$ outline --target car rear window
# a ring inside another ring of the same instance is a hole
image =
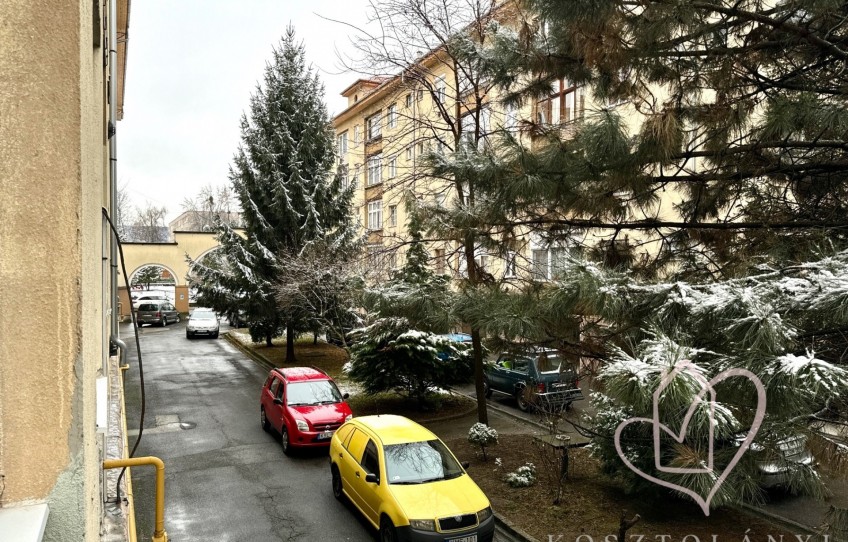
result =
[[[156,304],[148,303],[144,303],[139,306],[139,310],[142,311],[157,311],[160,307]]]
[[[199,311],[195,310],[191,315],[192,320],[193,319],[210,320],[217,319],[216,313],[212,311]]]

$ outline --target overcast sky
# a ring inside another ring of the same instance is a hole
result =
[[[356,79],[356,73],[340,74],[335,49],[347,49],[351,28],[320,18],[324,16],[363,26],[367,0],[146,0],[132,3],[130,18],[124,118],[118,125],[118,175],[120,187],[126,187],[135,206],[142,207],[149,203],[168,208],[167,221],[180,214],[182,201],[206,184],[221,185],[227,183],[228,167],[239,142],[238,122],[258,81],[262,78],[265,64],[288,24],[293,24],[306,49],[307,58],[319,71],[326,88],[326,99],[331,116],[345,108],[346,100],[338,94]]]

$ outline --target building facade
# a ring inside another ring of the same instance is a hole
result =
[[[0,234],[0,434],[0,539],[93,541],[109,530],[104,525],[105,410],[110,399],[121,401],[101,385],[110,375],[110,343],[115,290],[111,282],[112,240],[102,209],[111,213],[114,183],[112,162],[116,122],[122,117],[130,0],[80,0],[64,2],[13,0],[0,3],[0,71],[4,84],[0,86],[0,212],[4,219]]]
[[[540,130],[558,130],[568,137],[586,116],[611,109],[621,115],[629,133],[637,133],[645,119],[629,102],[598,102],[589,88],[563,79],[553,82],[549,95],[519,105],[503,105],[498,90],[459,58],[452,57],[446,44],[422,55],[395,76],[359,79],[343,91],[349,106],[334,118],[338,156],[337,165],[345,182],[354,184],[354,211],[368,241],[369,265],[388,273],[400,266],[409,240],[407,202],[411,199],[438,208],[449,208],[473,198],[470,188],[430,175],[432,153],[451,153],[463,145],[482,147],[508,132],[527,148],[536,149],[546,141],[539,134]],[[645,258],[659,250],[659,241],[635,234],[611,238],[610,231],[591,231],[569,239],[551,241],[531,233],[529,229],[516,228],[517,233],[496,252],[475,244],[474,259],[477,270],[497,280],[550,280],[565,257],[579,247],[638,247],[638,256]],[[467,276],[467,258],[460,240],[428,241],[432,270],[458,277]],[[652,218],[677,218],[673,205],[679,199],[673,190],[660,194],[655,205],[633,211]],[[517,26],[528,22],[518,6],[506,1],[489,16],[501,24]]]

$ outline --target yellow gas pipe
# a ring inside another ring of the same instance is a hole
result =
[[[135,458],[107,460],[103,460],[103,469],[109,469],[148,465],[152,465],[156,467],[156,489],[155,528],[151,542],[168,542],[167,534],[164,529],[164,505],[165,483],[165,466],[163,461],[156,457],[149,456]]]

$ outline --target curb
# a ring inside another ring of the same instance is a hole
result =
[[[487,400],[487,407],[516,421],[534,426],[545,433],[549,433],[549,428],[546,426],[518,415],[503,408],[502,407]],[[475,401],[477,400],[476,396],[461,392],[457,392]]]
[[[503,517],[495,513],[494,515],[496,527],[501,529],[505,533],[516,542],[539,542],[539,540],[533,537],[522,530]]]
[[[812,527],[787,518],[781,515],[758,508],[752,505],[744,504],[733,506],[731,508],[738,510],[749,515],[757,517],[781,524],[785,526],[794,528],[805,534],[817,536],[826,536],[825,540],[829,540],[832,542],[839,542],[843,539],[830,535],[826,535]]]
[[[224,338],[242,352],[256,362],[270,370],[277,367],[272,362],[265,357],[251,350],[235,338],[231,336],[230,332],[224,333]],[[442,417],[432,418],[418,421],[417,423],[425,424],[426,423],[434,423],[453,420],[465,417],[476,411],[477,405],[475,400],[473,405],[466,411]],[[470,397],[460,392],[456,393],[465,397]]]
[[[272,362],[260,354],[258,354],[246,347],[238,340],[231,336],[230,332],[224,333],[224,338],[239,350],[254,361],[264,366],[270,370],[277,367]]]

